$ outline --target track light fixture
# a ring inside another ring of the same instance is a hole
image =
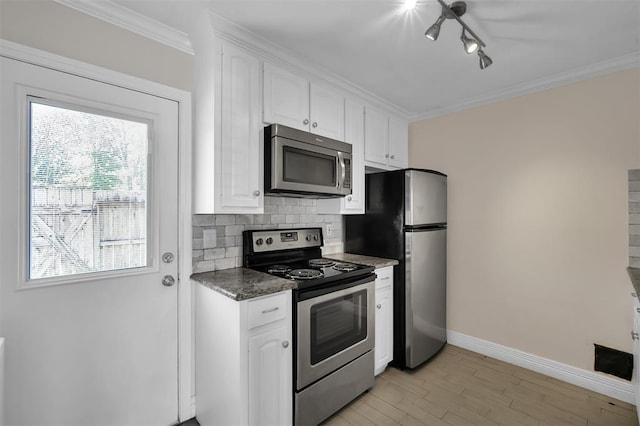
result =
[[[425,33],[425,37],[434,41],[438,38],[442,23],[447,19],[455,19],[463,27],[460,39],[467,54],[471,54],[477,52],[480,60],[480,68],[484,69],[488,67],[492,64],[491,58],[485,54],[482,48],[487,46],[460,17],[466,12],[466,2],[462,1],[455,1],[448,6],[443,0],[436,0],[441,4],[442,8],[441,14],[436,21]],[[472,37],[467,36],[468,32]]]

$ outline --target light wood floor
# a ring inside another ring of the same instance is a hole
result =
[[[331,426],[348,425],[525,425],[539,426],[556,425],[591,425],[614,426],[638,425],[634,406],[534,372],[453,346],[447,345],[433,360],[412,372],[403,372],[391,367],[376,378],[376,386],[329,419],[326,424]]]

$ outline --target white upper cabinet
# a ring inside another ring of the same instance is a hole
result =
[[[388,169],[404,168],[408,167],[408,123],[373,107],[367,107],[365,111],[365,165],[377,168]]]
[[[195,80],[195,126],[193,194],[194,214],[228,213],[263,213],[263,174],[261,133],[262,127],[260,116],[260,60],[236,45],[212,37],[196,41]]]
[[[364,106],[360,103],[347,99],[345,102],[345,142],[352,144],[352,161],[351,165],[352,169],[352,194],[345,197],[330,199],[324,199],[318,200],[318,212],[332,214],[362,214],[365,212],[364,205],[365,198],[364,183]]]
[[[334,91],[327,87],[309,83],[307,79],[298,76],[265,62],[263,80],[264,89],[263,98],[263,122],[269,124],[276,123],[339,140],[344,140],[344,97],[338,92]]]

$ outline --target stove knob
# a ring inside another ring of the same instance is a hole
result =
[[[266,240],[266,243],[269,245],[273,243],[273,239],[270,237],[269,236]]]
[[[263,244],[263,240],[262,238],[258,238],[256,241],[256,245],[258,245],[259,246]]]
[[[305,239],[308,241],[311,241],[312,238],[311,235],[307,235]]]
[[[318,241],[319,238],[318,235],[314,235],[313,238],[315,241]]]

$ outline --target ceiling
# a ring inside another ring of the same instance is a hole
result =
[[[424,118],[510,96],[527,93],[617,70],[640,65],[640,0],[501,0],[468,0],[464,20],[488,46],[484,50],[493,60],[493,66],[480,71],[477,55],[464,53],[460,40],[461,26],[453,20],[446,20],[436,42],[426,39],[423,32],[440,16],[441,6],[434,0],[419,0],[415,9],[405,12],[401,0],[154,0],[114,0],[120,5],[188,34],[192,31],[193,24],[206,8],[288,51],[310,64],[314,64],[393,104],[408,118]]]

